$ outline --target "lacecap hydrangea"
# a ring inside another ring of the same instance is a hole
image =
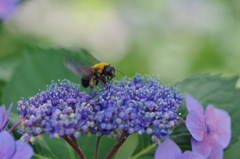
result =
[[[119,138],[123,132],[130,134],[137,132],[141,134],[144,133],[152,135],[152,138],[162,138],[169,135],[171,132],[171,128],[177,126],[178,122],[178,110],[181,104],[183,98],[178,89],[171,86],[163,84],[158,78],[137,74],[132,78],[124,78],[120,81],[113,80],[113,81],[105,86],[98,88],[94,88],[93,93],[90,95],[80,91],[80,86],[72,83],[68,80],[64,80],[51,84],[46,91],[39,92],[36,96],[23,99],[18,102],[18,110],[21,117],[26,119],[19,131],[24,137],[35,136],[42,132],[50,133],[50,137],[69,135],[73,135],[77,137],[80,135],[95,134],[98,136],[105,134],[113,138]]]
[[[49,133],[51,137],[55,137],[67,135],[73,135],[77,138],[82,132],[83,134],[88,131],[89,123],[94,122],[94,113],[90,104],[93,97],[88,95],[84,92],[80,92],[80,85],[71,83],[69,80],[63,80],[56,83],[52,82],[52,84],[48,86],[46,91],[42,91],[37,94],[33,97],[29,97],[28,99],[23,99],[18,102],[18,110],[20,117],[26,119],[19,130],[19,132],[24,134],[23,137],[26,138],[37,135],[43,132]]]

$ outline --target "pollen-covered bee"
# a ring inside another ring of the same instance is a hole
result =
[[[98,63],[91,67],[92,66],[89,66],[85,65],[73,57],[66,57],[64,60],[64,62],[65,66],[78,75],[82,76],[81,77],[81,82],[83,86],[83,87],[87,88],[89,85],[92,89],[94,86],[94,85],[98,85],[99,81],[103,82],[105,84],[113,78],[115,77],[115,68],[111,65],[107,63],[102,63],[93,57],[94,56],[88,55],[95,59],[95,61],[98,61]]]

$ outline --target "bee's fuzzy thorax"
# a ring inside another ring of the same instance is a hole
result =
[[[100,63],[96,64],[92,67],[94,68],[98,68],[98,73],[101,74],[105,66],[110,65],[107,63]]]

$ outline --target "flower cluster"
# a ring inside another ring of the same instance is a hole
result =
[[[126,79],[126,78],[119,82],[115,81],[111,86],[105,88],[101,94],[99,94],[98,99],[94,108],[96,112],[96,125],[98,129],[98,133],[107,133],[110,137],[115,136],[119,136],[120,131],[125,131],[129,134],[136,132],[142,133],[146,133],[150,135],[154,138],[163,138],[171,133],[170,128],[176,126],[178,123],[177,119],[178,117],[178,109],[180,105],[182,100],[182,96],[180,95],[178,90],[167,85],[164,85],[157,79],[149,76],[145,77],[137,73],[132,79]]]
[[[40,92],[35,96],[27,99],[23,99],[18,102],[18,111],[21,116],[26,119],[24,125],[19,131],[24,134],[25,137],[37,135],[42,132],[50,133],[52,137],[56,136],[73,135],[76,137],[89,133],[93,133],[99,135],[106,134],[110,137],[119,138],[122,132],[129,134],[136,132],[149,134],[154,138],[163,138],[171,133],[170,129],[178,124],[178,109],[182,101],[182,96],[177,89],[167,85],[162,84],[159,79],[148,76],[143,76],[137,73],[132,79],[125,78],[120,81],[114,81],[105,86],[100,89],[96,89],[94,95],[88,95],[84,92],[80,92],[80,86],[69,82],[68,80],[59,81],[59,84],[53,83],[48,87],[47,91]]]
[[[93,115],[92,106],[90,106],[91,99],[89,95],[80,91],[80,86],[75,84],[70,83],[68,80],[59,81],[59,84],[53,82],[48,88],[46,91],[39,92],[36,96],[25,99],[18,101],[18,110],[21,117],[26,119],[23,126],[19,131],[21,133],[25,133],[24,137],[27,138],[30,134],[30,136],[34,136],[43,132],[50,133],[51,137],[55,136],[55,137],[67,135],[73,135],[76,137],[80,136],[79,132],[83,133],[88,131],[88,125],[93,119]]]

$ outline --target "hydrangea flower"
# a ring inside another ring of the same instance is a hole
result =
[[[18,101],[18,111],[21,117],[26,119],[24,124],[22,128],[18,132],[26,134],[22,137],[27,138],[30,136],[34,136],[43,132],[50,133],[51,137],[55,137],[67,135],[73,135],[76,137],[80,136],[79,132],[87,132],[89,129],[89,125],[94,119],[92,108],[93,108],[90,104],[92,97],[83,92],[80,92],[80,85],[72,84],[69,80],[64,80],[57,83],[53,83],[48,87],[46,91],[39,92],[36,96],[25,99]]]
[[[12,108],[12,104],[9,105],[11,106],[9,106],[7,111],[5,111],[5,105],[0,106],[0,132],[5,130],[9,123],[9,116]]]
[[[163,138],[171,133],[170,129],[178,124],[178,109],[182,101],[182,96],[177,89],[167,85],[162,84],[158,79],[151,77],[145,77],[137,73],[133,78],[125,78],[120,81],[114,81],[101,88],[92,90],[96,92],[92,95],[88,95],[84,92],[80,92],[80,86],[72,83],[67,80],[59,81],[59,84],[53,83],[48,87],[47,91],[40,92],[35,96],[27,99],[23,99],[18,102],[18,111],[21,116],[26,119],[24,126],[20,130],[19,132],[25,134],[24,137],[33,136],[43,131],[51,134],[52,137],[55,136],[74,135],[76,138],[80,135],[85,135],[89,133],[93,133],[99,135],[106,134],[110,137],[119,138],[123,131],[130,135],[135,132],[151,134],[153,138]]]
[[[4,132],[0,132],[0,158],[3,159],[29,159],[31,158],[33,154],[33,150],[32,150],[31,146],[24,142],[20,140],[14,141],[14,138],[6,131],[2,131]]]
[[[15,9],[20,0],[1,0],[0,3],[0,20],[3,19],[4,19],[10,16]]]
[[[167,138],[160,144],[159,145],[155,153],[155,155],[154,159],[205,159],[204,157],[197,153],[196,152],[186,151],[183,154],[181,150],[175,142],[168,138]]]
[[[137,74],[132,78],[125,78],[118,82],[118,81],[113,82],[110,86],[106,87],[101,94],[98,95],[98,99],[95,105],[94,109],[96,112],[96,120],[97,132],[100,134],[104,133],[109,135],[111,137],[119,137],[119,134],[123,131],[128,132],[126,133],[131,134],[135,132],[139,132],[140,134],[145,133],[152,135],[153,140],[156,138],[162,138],[169,135],[171,133],[170,129],[173,127],[178,125],[178,109],[181,104],[182,100],[182,95],[179,94],[179,90],[168,85],[165,85],[160,82],[158,78],[154,78],[150,76],[144,76]]]
[[[186,102],[187,108],[189,112],[186,119],[186,125],[192,136],[191,142],[192,146],[192,150],[195,152],[199,152],[201,154],[206,158],[217,159],[219,159],[223,157],[223,149],[227,147],[229,145],[231,137],[231,119],[229,115],[226,111],[219,109],[216,108],[212,105],[208,105],[206,109],[205,116],[203,107],[200,102],[196,100],[196,99],[189,95],[187,95],[186,98]]]

